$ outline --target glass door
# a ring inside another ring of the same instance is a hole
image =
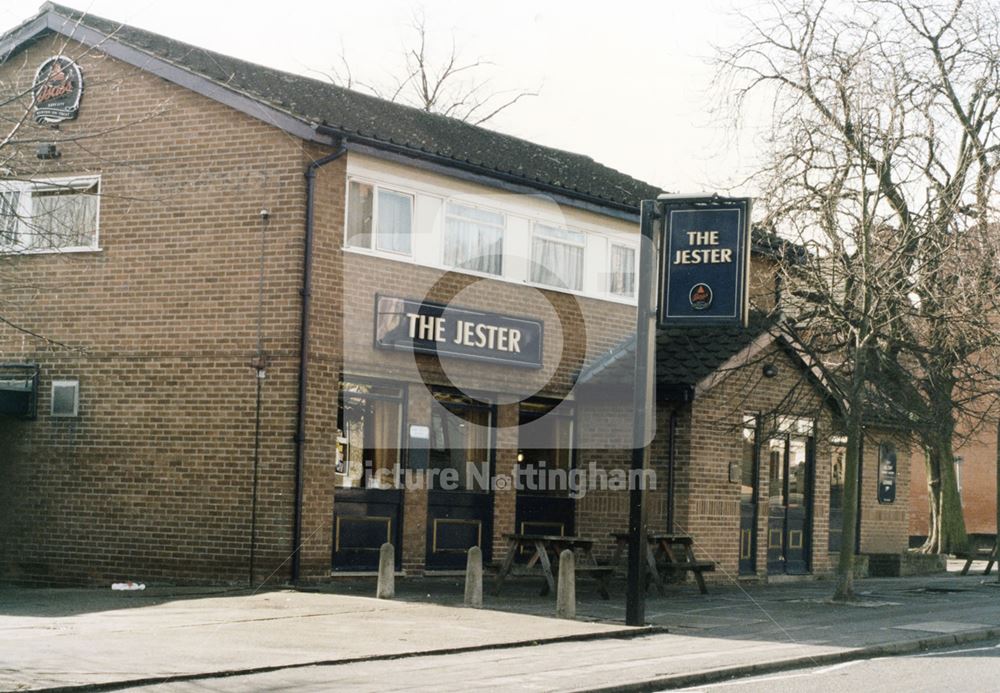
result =
[[[519,445],[517,457],[520,478],[524,483],[524,488],[517,489],[515,518],[516,532],[524,534],[573,535],[575,525],[575,500],[571,497],[570,474],[574,463],[573,410],[567,403],[539,400],[520,403],[519,415]]]
[[[457,393],[441,391],[435,393],[435,401],[432,405],[430,433],[426,568],[430,570],[465,568],[467,549],[474,545],[481,547],[484,562],[491,560],[493,504],[493,446],[495,407],[485,406]]]
[[[779,433],[767,440],[769,495],[768,526],[768,573],[804,574],[810,570],[811,546],[812,482],[814,450],[812,421],[781,416],[778,422]]]
[[[332,565],[334,570],[377,570],[379,551],[382,543],[391,542],[396,549],[396,565],[400,566],[402,493],[398,486],[401,458],[401,443],[403,412],[403,388],[393,385],[345,381],[340,384],[337,456],[335,463],[334,528]]]

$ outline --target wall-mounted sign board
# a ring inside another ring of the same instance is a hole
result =
[[[896,447],[890,442],[883,442],[879,448],[878,481],[878,502],[882,504],[890,504],[894,502],[896,497],[897,473],[897,454]]]
[[[541,321],[403,298],[376,296],[375,319],[375,348],[407,351],[531,368],[540,368],[542,364],[543,325]]]
[[[664,231],[660,251],[660,290],[658,315],[661,326],[674,327],[688,325],[722,324],[747,325],[747,284],[749,272],[749,224],[750,202],[748,198],[695,197],[663,196],[658,201],[658,211],[662,214]]]

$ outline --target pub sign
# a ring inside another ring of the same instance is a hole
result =
[[[539,369],[542,365],[543,323],[536,320],[462,308],[432,302],[376,295],[375,318],[375,348],[406,351]]]
[[[33,89],[34,95],[35,121],[41,124],[54,124],[62,121],[74,119],[77,115],[83,88],[83,83],[81,71],[74,61],[64,56],[54,56],[43,62],[36,72]]]
[[[747,325],[747,287],[749,263],[749,222],[750,202],[749,198],[693,197],[662,196],[659,201],[664,231],[661,247],[660,268],[659,322],[663,326],[718,324]]]

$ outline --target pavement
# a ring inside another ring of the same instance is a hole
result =
[[[578,582],[578,620],[555,619],[553,598],[538,596],[538,581],[523,579],[506,584],[502,596],[486,595],[484,609],[462,608],[462,578],[397,579],[396,600],[374,600],[374,578],[340,579],[316,589],[263,591],[154,587],[141,592],[113,592],[109,589],[37,589],[0,587],[0,690],[114,690],[139,687],[153,691],[278,689],[315,690],[454,690],[485,689],[630,691],[675,688],[761,673],[911,652],[1000,637],[1000,588],[995,575],[981,576],[983,564],[974,564],[972,574],[858,580],[859,603],[850,606],[831,603],[832,581],[711,585],[709,595],[700,595],[693,583],[669,585],[667,596],[649,595],[646,614],[652,627],[635,629],[624,626],[624,584],[612,582],[612,600],[602,601],[586,580]]]

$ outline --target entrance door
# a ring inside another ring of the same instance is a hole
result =
[[[465,569],[467,549],[477,545],[481,548],[484,562],[491,561],[493,505],[492,481],[495,407],[482,405],[456,393],[437,392],[432,406],[430,438],[426,565],[427,570]]]
[[[332,568],[341,571],[373,571],[378,569],[380,546],[388,541],[396,548],[396,567],[400,567],[401,539],[402,491],[397,486],[397,472],[401,457],[400,452],[403,415],[403,389],[397,386],[358,382],[342,382],[338,415],[338,447],[335,467],[334,526]]]
[[[740,534],[739,539],[739,574],[744,575],[753,575],[756,571],[757,533],[756,529],[759,485],[759,474],[758,421],[756,416],[748,416],[744,418],[743,437],[743,453],[741,464]]]
[[[573,468],[574,456],[573,409],[569,403],[538,400],[521,403],[519,415],[519,446],[517,460],[525,487],[517,489],[515,519],[516,532],[524,534],[573,535],[575,526],[575,501],[570,495],[570,472]]]
[[[769,499],[768,526],[768,574],[803,574],[809,571],[811,551],[810,545],[812,498],[811,482],[814,452],[811,423],[803,420],[790,420],[780,427],[788,431],[768,440],[765,445],[768,457]]]

